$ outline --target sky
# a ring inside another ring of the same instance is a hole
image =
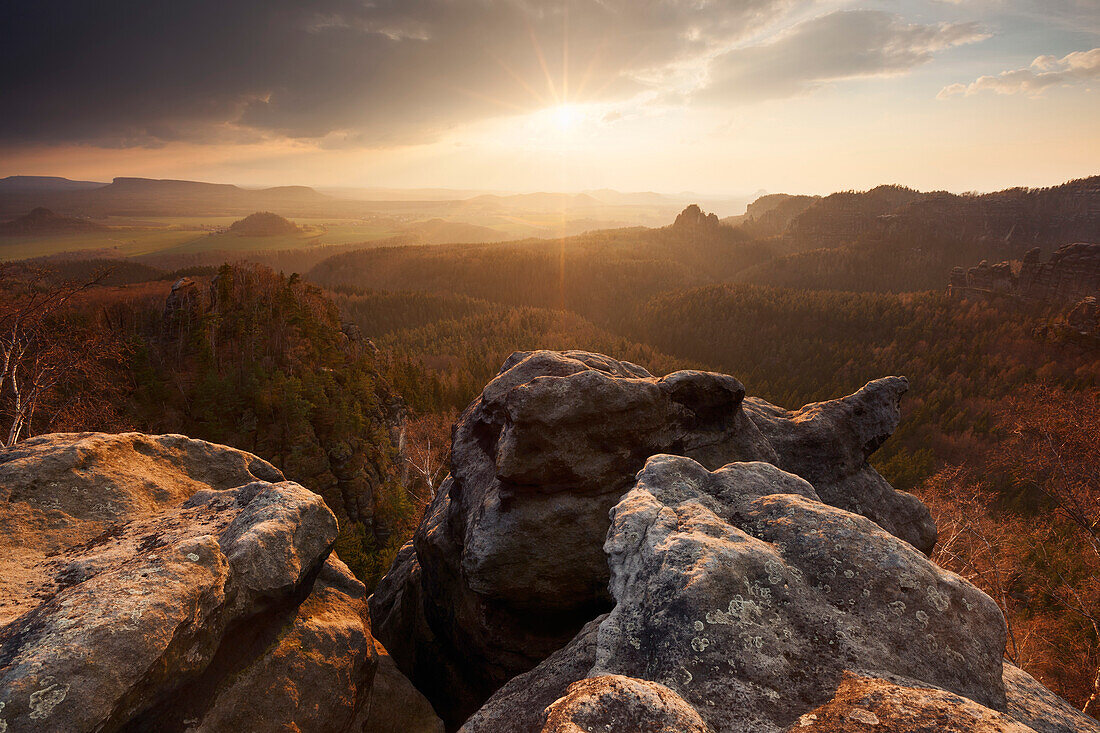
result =
[[[986,191],[1019,185],[1042,186],[1100,173],[1100,0],[371,0],[11,0],[0,7],[0,175],[57,175],[87,181],[134,175],[259,185],[299,184],[332,187],[439,187],[508,191],[615,189],[738,195],[760,190],[818,194],[896,182],[925,190]]]

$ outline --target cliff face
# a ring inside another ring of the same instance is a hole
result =
[[[38,436],[0,454],[0,715],[0,730],[10,733],[29,731],[382,731],[394,716],[410,731],[439,731],[440,724],[425,701],[400,675],[372,637],[363,586],[330,550],[337,533],[337,520],[318,495],[284,479],[276,468],[251,454],[179,436],[84,434]],[[376,701],[376,685],[384,689],[387,701]]]
[[[840,731],[833,721],[859,715],[894,724],[875,731],[940,730],[945,719],[964,731],[984,720],[985,730],[1098,731],[1090,721],[1043,697],[1038,683],[1001,663],[1006,630],[999,608],[978,589],[927,560],[937,534],[927,510],[916,498],[892,488],[866,461],[897,427],[906,380],[897,376],[874,381],[851,396],[790,411],[745,396],[741,383],[724,375],[685,370],[658,379],[636,365],[585,352],[515,353],[461,417],[454,430],[451,477],[444,483],[418,529],[370,600],[373,625],[399,666],[430,699],[449,725],[468,731],[639,730],[643,720],[655,730],[778,731],[800,725]]]
[[[1053,303],[1067,303],[1086,297],[1100,295],[1100,243],[1076,243],[1060,247],[1046,263],[1041,262],[1038,250],[1032,250],[1025,256],[1018,279],[1017,290],[1022,297]]]
[[[1067,332],[1090,337],[1100,337],[1100,318],[1096,304],[1100,291],[1100,244],[1076,243],[1061,247],[1053,253],[1048,261],[1042,262],[1039,249],[1030,250],[1024,258],[1018,273],[1014,272],[1011,262],[1003,262],[991,266],[985,260],[967,270],[957,266],[951,273],[947,294],[958,297],[985,297],[994,295],[1028,303],[1036,303],[1059,308],[1064,314],[1053,325],[1054,332]]]

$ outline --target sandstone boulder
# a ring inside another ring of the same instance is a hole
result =
[[[958,577],[937,568],[913,548],[865,518],[821,503],[808,482],[767,464],[732,464],[712,473],[688,458],[660,456],[651,458],[634,487],[615,507],[606,545],[616,606],[599,630],[595,664],[589,674],[637,676],[665,683],[693,705],[715,730],[782,730],[810,707],[827,700],[846,670],[906,677],[956,692],[987,706],[1004,707],[1001,661],[1005,635],[1003,618],[992,600]]]
[[[516,352],[455,424],[452,443],[452,475],[444,482],[416,533],[370,601],[374,628],[398,665],[454,725],[462,722],[497,688],[565,644],[585,622],[609,608],[607,561],[601,549],[608,527],[608,510],[618,502],[650,456],[666,452],[690,457],[710,469],[739,461],[762,461],[805,474],[825,501],[862,512],[927,553],[934,542],[935,528],[926,509],[913,497],[895,491],[865,461],[896,427],[905,379],[878,380],[847,399],[809,406],[794,414],[760,401],[745,401],[743,386],[732,376],[685,370],[658,379],[639,366],[588,352],[539,352]]]
[[[0,454],[0,552],[6,589],[0,632],[0,731],[46,731],[154,730],[350,731],[369,694],[377,662],[362,585],[330,551],[338,529],[335,517],[319,496],[283,478],[271,465],[247,453],[179,436],[55,434],[32,439]]]
[[[615,675],[608,675],[578,681],[570,686],[565,696],[550,705],[544,712],[546,720],[541,733],[586,733],[590,731],[630,731],[636,733],[709,733],[708,727],[695,711],[673,691],[661,684]]]
[[[864,517],[821,503],[811,483],[766,463],[733,463],[711,473],[692,459],[668,455],[650,458],[634,486],[614,508],[606,545],[615,605],[610,614],[589,624],[570,644],[499,690],[467,723],[463,733],[487,733],[508,719],[512,731],[546,730],[537,709],[574,715],[572,719],[598,722],[617,713],[647,719],[637,708],[651,706],[651,721],[674,715],[688,721],[693,710],[710,731],[874,731],[878,733],[953,731],[1070,733],[1098,729],[1024,674],[1002,663],[1005,623],[993,601],[962,579],[933,565],[926,557]],[[640,681],[656,682],[672,694],[641,694]],[[569,676],[586,667],[587,686],[569,682]],[[547,707],[544,701],[555,692],[562,696]]]

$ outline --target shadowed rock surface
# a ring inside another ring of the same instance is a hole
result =
[[[543,711],[557,700],[565,696],[570,685],[576,681],[585,678],[595,662],[598,627],[608,616],[604,614],[587,623],[573,640],[550,656],[535,668],[513,678],[496,692],[461,728],[463,733],[476,733],[506,730],[537,731],[542,726]]]
[[[362,585],[330,551],[338,530],[335,517],[318,495],[283,479],[274,467],[250,454],[180,436],[92,434],[44,435],[0,453],[0,547],[5,590],[0,629],[0,730],[10,733],[45,730],[86,731],[282,730],[315,731],[369,730],[363,713],[378,663]],[[416,694],[408,689],[392,701],[399,709]]]
[[[758,400],[744,401],[744,386],[728,375],[683,370],[658,379],[636,365],[585,352],[539,352],[514,353],[457,422],[452,439],[452,474],[441,487],[410,544],[406,546],[370,601],[373,625],[397,664],[433,702],[450,725],[459,725],[496,689],[564,645],[590,619],[609,608],[607,561],[601,549],[608,527],[607,511],[617,503],[651,455],[669,453],[687,456],[712,469],[737,461],[761,461],[805,473],[825,501],[862,512],[927,553],[933,545],[936,531],[927,511],[914,497],[896,491],[865,462],[898,425],[898,400],[908,384],[902,378],[879,379],[851,397],[790,412]]]

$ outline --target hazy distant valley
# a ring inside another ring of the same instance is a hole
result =
[[[371,632],[390,651],[375,663],[395,686],[409,730],[469,729],[539,729],[528,695],[560,694],[555,648],[588,660],[590,637],[580,626],[610,608],[599,545],[607,527],[583,518],[607,516],[609,498],[593,487],[625,484],[643,464],[603,448],[609,434],[639,457],[668,452],[715,464],[760,459],[814,480],[791,488],[868,518],[960,575],[991,596],[965,595],[968,604],[988,601],[986,631],[1005,613],[1009,641],[966,636],[947,622],[937,632],[1000,669],[1000,653],[1080,708],[1088,707],[1100,643],[1087,626],[1098,570],[1093,554],[1075,550],[1092,535],[1078,519],[1099,506],[1092,482],[1100,424],[1100,177],[1050,187],[965,196],[888,186],[821,197],[768,194],[721,211],[652,194],[421,195],[423,199],[357,200],[297,187],[257,190],[188,182],[118,179],[107,185],[30,178],[0,181],[5,298],[33,327],[36,364],[57,378],[21,413],[6,392],[6,428],[28,434],[92,430],[186,435],[250,452],[267,462],[228,483],[282,475],[318,493],[339,523],[313,527],[351,570],[329,564],[296,592],[354,594],[358,577],[372,591]],[[539,486],[519,500],[524,533],[581,569],[564,575],[531,559],[532,574],[500,575],[494,566],[521,550],[466,498],[440,514],[456,480],[493,498],[510,490],[477,478],[509,472],[508,487]],[[95,436],[81,447],[103,465],[204,476],[191,447],[163,438]],[[1076,712],[1039,706],[1035,681],[1005,666],[1011,700],[1067,731],[1090,730]],[[217,692],[194,688],[212,726],[227,725],[229,704],[249,689],[213,662]],[[540,492],[558,492],[559,471],[576,471],[570,530],[549,535]],[[508,598],[491,602],[451,566],[463,550],[434,547],[441,536],[484,554],[481,580]],[[953,656],[918,670],[905,654],[874,659],[949,690]],[[477,435],[505,413],[520,446],[489,455]],[[106,554],[173,530],[176,520],[158,513],[149,535],[106,537]],[[138,722],[196,714],[158,691]],[[529,598],[541,598],[549,577],[564,599],[529,625]],[[307,601],[256,627],[256,634],[275,634],[313,607]],[[657,487],[700,464],[668,466],[644,463]],[[427,615],[461,613],[461,632],[406,611],[413,602]],[[877,553],[845,552],[878,578]],[[904,560],[916,572],[944,573],[918,553]],[[968,693],[996,708],[998,681]],[[69,456],[67,444],[51,439],[33,449]],[[814,652],[806,663],[829,665],[830,654]],[[454,634],[445,645],[424,645],[438,633]],[[241,522],[230,512],[201,522]]]
[[[299,236],[265,241],[266,249],[284,249],[351,244],[390,240],[412,243],[490,242],[529,237],[562,237],[593,230],[629,226],[663,226],[694,198],[645,193],[625,194],[608,190],[577,194],[534,193],[505,195],[441,190],[420,191],[336,189],[327,194],[302,186],[255,189],[195,182],[119,178],[108,184],[28,176],[15,176],[0,180],[0,218],[14,218],[40,206],[62,216],[81,218],[101,227],[98,236],[78,238],[58,229],[22,232],[22,239],[0,241],[0,253],[9,258],[82,251],[80,256],[123,256],[247,249],[257,244],[219,236],[232,221],[258,211],[272,211],[304,225]],[[712,200],[712,205],[731,211],[744,209],[747,200]]]

